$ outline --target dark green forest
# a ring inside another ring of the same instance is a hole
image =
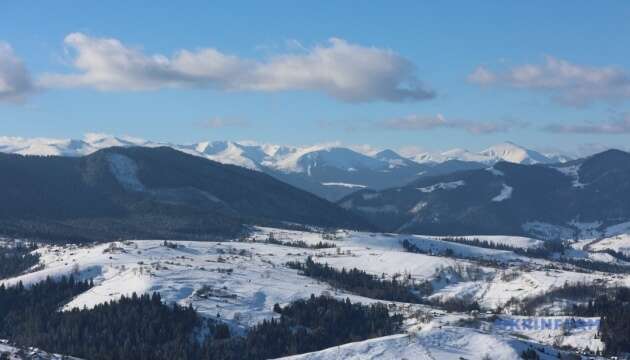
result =
[[[56,280],[49,279],[27,288],[21,284],[11,287],[0,286],[0,338],[5,338],[20,346],[35,346],[46,351],[95,360],[250,359],[264,359],[314,351],[354,341],[389,335],[399,330],[402,320],[401,315],[390,315],[386,306],[381,304],[364,305],[322,296],[296,301],[284,307],[273,306],[278,318],[264,321],[253,327],[243,336],[231,335],[229,327],[216,319],[204,319],[191,307],[164,304],[159,294],[124,297],[116,301],[98,305],[93,309],[76,309],[65,312],[59,312],[61,306],[94,285],[89,281],[77,281],[72,277]]]

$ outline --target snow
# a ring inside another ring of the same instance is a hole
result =
[[[563,174],[572,178],[572,186],[578,188],[583,188],[587,185],[582,183],[581,184],[579,177],[579,172],[581,165],[582,164],[573,164],[575,165],[558,166],[552,167]]]
[[[0,152],[28,155],[83,156],[104,148],[115,146],[127,147],[132,146],[144,146],[148,147],[167,146],[190,154],[210,159],[222,163],[240,166],[253,170],[261,171],[267,168],[287,173],[305,173],[310,175],[309,171],[318,166],[330,166],[347,171],[356,170],[360,168],[383,171],[408,166],[415,163],[438,163],[454,160],[477,162],[491,165],[499,161],[507,161],[527,164],[552,162],[552,160],[537,152],[511,143],[498,144],[478,153],[458,148],[440,152],[426,152],[407,158],[403,157],[391,150],[375,151],[364,153],[345,147],[341,147],[339,143],[329,143],[301,146],[287,146],[246,141],[205,141],[189,144],[177,144],[165,142],[156,142],[128,136],[117,136],[95,133],[88,133],[81,139],[30,138],[0,136]]]
[[[496,176],[504,176],[504,173],[501,171],[493,167],[489,167],[489,168],[484,169],[488,171],[491,173]]]
[[[566,316],[552,316],[536,317],[514,316],[502,315],[493,325],[496,332],[517,335],[528,338],[542,344],[551,346],[556,345],[565,346],[580,350],[587,348],[593,351],[599,350],[603,350],[604,345],[602,341],[597,338],[599,318],[570,317]],[[530,322],[531,327],[521,326]]]
[[[373,233],[341,230],[326,233],[257,227],[244,241],[210,242],[172,241],[167,248],[161,240],[134,240],[82,246],[44,246],[38,250],[42,266],[32,269],[30,273],[0,281],[8,286],[21,281],[27,286],[51,276],[55,278],[73,273],[81,279],[93,278],[96,286],[67,303],[62,309],[91,307],[133,293],[160,292],[165,303],[192,304],[203,316],[215,318],[217,314],[237,332],[277,315],[273,311],[273,304],[285,305],[295,300],[322,294],[364,303],[372,303],[378,301],[355,295],[304,276],[286,266],[287,261],[304,261],[309,255],[318,263],[326,263],[335,268],[357,268],[386,279],[403,277],[418,281],[430,281],[435,292],[429,298],[435,300],[463,299],[477,301],[484,310],[493,311],[504,305],[513,298],[520,299],[539,294],[573,283],[595,283],[613,286],[630,284],[630,276],[546,269],[549,260],[530,258],[505,250],[488,249],[446,241],[443,237],[400,234]],[[407,333],[344,345],[314,353],[296,356],[290,359],[334,359],[339,358],[372,359],[439,359],[480,358],[487,354],[492,358],[516,359],[530,344],[549,347],[558,341],[567,346],[595,349],[600,345],[593,332],[572,331],[559,338],[558,330],[537,332],[498,329],[490,324],[468,327],[459,324],[460,320],[472,320],[468,314],[446,313],[424,305],[393,303],[392,311],[400,311],[405,318],[404,329]],[[507,236],[465,236],[494,243],[524,248],[540,247],[543,242],[534,238]],[[323,241],[335,243],[336,247],[328,249],[313,249],[274,245],[264,243],[272,234],[275,239],[285,242],[304,242],[312,245]],[[401,242],[407,240],[419,248],[435,255],[405,252]],[[435,313],[432,321],[419,321],[414,315],[420,310]],[[626,230],[630,224],[608,227],[614,231]],[[488,266],[487,260],[500,261],[505,267]],[[448,248],[453,256],[442,256]],[[555,312],[560,310],[546,308],[539,310]]]
[[[488,163],[492,163],[493,159],[482,154],[476,153],[463,149],[456,148],[442,152],[436,153],[425,152],[420,154],[415,155],[412,160],[419,163],[440,163],[452,160],[469,161],[473,162]]]
[[[282,358],[294,360],[321,360],[346,359],[367,360],[371,359],[396,360],[404,359],[433,360],[489,359],[500,360],[514,360],[521,359],[521,353],[532,345],[528,342],[508,335],[494,334],[487,334],[475,329],[449,326],[431,327],[424,330],[352,343],[317,352]],[[557,358],[556,352],[547,347],[544,354],[539,353],[541,359],[546,360]]]
[[[146,189],[137,176],[137,166],[135,162],[127,156],[113,153],[114,154],[108,154],[107,158],[109,162],[111,171],[120,184],[125,188],[129,190],[140,192]]]
[[[498,161],[500,160],[513,163],[528,164],[547,163],[552,162],[547,157],[533,150],[530,150],[510,142],[506,142],[492,146],[481,152],[481,154]]]
[[[513,189],[513,188],[505,184],[502,184],[502,188],[500,193],[491,200],[494,202],[501,202],[510,199],[512,195]]]
[[[325,182],[321,184],[325,186],[336,186],[350,188],[367,188],[367,186],[358,184],[345,183],[341,182]]]
[[[232,142],[214,142],[210,143],[206,142],[204,143],[200,143],[195,146],[196,150],[203,154],[206,158],[225,164],[229,164],[244,167],[253,170],[260,170],[259,162],[267,156],[261,149],[251,146],[245,146]],[[259,160],[258,163],[255,159]]]
[[[465,185],[465,183],[462,179],[458,181],[448,182],[441,182],[430,186],[418,188],[416,189],[418,190],[425,193],[429,193],[434,191],[437,190],[452,190]]]
[[[630,234],[621,234],[602,239],[590,245],[590,250],[597,251],[603,251],[609,249],[622,253],[630,257]]]
[[[372,157],[381,161],[388,163],[390,169],[401,167],[406,167],[413,163],[410,159],[406,159],[397,153],[389,149],[387,149],[374,154]]]
[[[306,256],[334,250],[313,250],[246,242],[176,242],[178,249],[165,248],[162,241],[144,240],[104,244],[91,247],[62,247],[48,246],[39,250],[44,268],[38,271],[2,281],[8,285],[22,281],[26,286],[43,280],[48,276],[55,278],[77,272],[80,278],[94,277],[96,286],[72,300],[64,309],[90,307],[134,293],[160,292],[166,303],[191,304],[204,316],[213,317],[220,313],[221,318],[242,329],[274,316],[272,308],[275,303],[286,304],[298,299],[333,291],[327,285],[299,275],[296,271],[283,266],[289,260],[304,260]],[[202,297],[198,293],[204,285],[212,286],[212,296]],[[341,298],[349,297],[354,301],[368,302],[372,300],[340,292]]]
[[[485,241],[492,244],[499,245],[506,245],[512,247],[524,249],[533,248],[537,248],[542,246],[544,241],[529,237],[514,236],[496,235],[473,235],[471,236],[455,236],[463,238],[467,240],[473,240],[477,239],[481,241]],[[454,236],[433,236],[432,238],[438,239],[442,239],[452,237]]]
[[[422,209],[426,207],[429,204],[426,202],[420,201],[411,209],[409,211],[410,213],[415,214],[419,213]]]
[[[38,360],[79,360],[78,358],[56,354],[51,354],[39,349],[30,347],[25,349],[16,347],[9,344],[8,341],[0,339],[0,354],[7,354],[8,356],[7,360],[37,359]]]
[[[424,152],[416,155],[411,159],[419,163],[440,163],[452,160],[469,161],[482,163],[491,165],[501,161],[524,164],[550,163],[555,161],[534,150],[528,149],[510,142],[506,142],[494,145],[480,152],[472,152],[468,150],[457,148],[438,153]]]

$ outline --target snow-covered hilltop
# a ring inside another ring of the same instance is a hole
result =
[[[402,314],[404,319],[400,333],[295,356],[291,359],[468,359],[520,359],[524,351],[534,351],[543,359],[554,359],[572,352],[601,350],[603,345],[597,334],[597,326],[568,326],[576,321],[594,325],[598,319],[563,315],[571,300],[550,298],[537,303],[537,317],[509,315],[519,304],[570,286],[628,286],[630,275],[591,271],[567,264],[560,268],[551,260],[526,256],[516,250],[537,249],[544,246],[542,241],[526,237],[482,236],[474,238],[496,246],[507,246],[513,250],[476,246],[441,237],[370,233],[338,230],[334,232],[302,231],[257,227],[246,237],[225,242],[134,240],[83,246],[65,245],[42,247],[36,251],[40,256],[40,264],[24,274],[0,281],[5,287],[22,282],[26,287],[47,278],[73,274],[80,279],[93,278],[94,287],[74,298],[63,307],[64,312],[73,308],[90,308],[134,293],[159,292],[164,302],[191,305],[204,317],[221,319],[237,334],[264,320],[277,317],[273,304],[286,305],[296,300],[321,295],[367,304],[385,302],[392,313]],[[336,270],[356,268],[384,279],[399,279],[405,283],[429,282],[432,288],[425,304],[385,301],[360,295],[310,277],[288,266],[288,262],[304,262],[309,257]],[[629,265],[594,251],[575,251],[574,255],[586,259],[592,256],[607,264]],[[440,304],[477,302],[482,311],[444,310]],[[521,326],[532,321],[544,321],[554,324],[544,328]],[[404,242],[411,243],[422,252],[409,252]],[[622,224],[610,230],[627,230],[627,224]],[[322,242],[335,247],[317,248]],[[473,237],[466,237],[463,241],[474,241]]]
[[[565,162],[571,159],[569,156],[560,156],[553,154],[545,155],[541,153],[510,142],[499,143],[479,152],[472,152],[465,149],[458,148],[436,153],[422,153],[415,156],[411,159],[419,163],[436,162],[442,162],[450,160],[454,160],[478,162],[491,165],[500,161],[529,165],[534,164],[545,164],[559,162]]]

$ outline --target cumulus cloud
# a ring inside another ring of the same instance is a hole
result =
[[[521,128],[528,125],[525,123],[514,121],[491,122],[475,121],[469,121],[449,119],[440,114],[433,116],[422,116],[413,114],[408,116],[388,119],[380,122],[377,125],[382,128],[391,130],[414,131],[432,130],[442,128],[460,129],[473,134],[485,134],[506,132],[516,128]]]
[[[612,66],[592,67],[573,64],[568,61],[551,56],[547,56],[542,64],[528,64],[516,66],[504,71],[493,71],[484,66],[479,66],[468,76],[468,80],[473,83],[484,86],[510,86],[516,88],[549,92],[557,102],[567,105],[580,106],[599,101],[630,101],[630,74],[622,69]]]
[[[116,39],[92,37],[81,33],[72,33],[65,38],[65,43],[73,54],[72,64],[76,72],[69,74],[47,74],[40,81],[46,87],[87,87],[102,90],[151,90],[169,87],[201,87],[227,91],[249,91],[270,92],[296,90],[320,92],[339,100],[347,102],[364,102],[380,100],[394,102],[426,100],[434,97],[435,93],[423,85],[416,75],[414,66],[410,61],[390,50],[357,45],[334,37],[323,45],[318,45],[300,52],[276,55],[262,61],[247,59],[223,53],[216,49],[208,48],[193,50],[181,50],[169,57],[162,55],[148,55],[139,49],[130,47]]]
[[[625,114],[616,120],[599,123],[594,123],[574,124],[570,125],[566,124],[553,124],[544,128],[546,131],[554,133],[575,134],[630,134],[630,114]]]
[[[31,77],[25,65],[15,54],[12,48],[8,43],[0,42],[0,101],[21,101],[35,90]]]

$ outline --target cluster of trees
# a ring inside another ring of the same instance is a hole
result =
[[[509,266],[505,262],[489,259],[483,259],[476,257],[471,257],[460,254],[455,254],[454,249],[447,248],[441,251],[431,251],[422,249],[411,242],[407,239],[404,239],[401,243],[405,251],[415,253],[423,254],[433,256],[440,256],[454,258],[474,260],[478,264],[490,267],[499,268],[506,268]]]
[[[344,268],[340,270],[335,269],[327,264],[320,264],[313,261],[309,256],[304,263],[298,262],[292,262],[286,263],[289,267],[300,271],[305,275],[331,284],[333,287],[342,289],[367,297],[381,300],[407,302],[412,303],[423,303],[422,296],[429,295],[432,291],[432,287],[430,282],[422,282],[416,283],[409,276],[402,279],[403,280],[379,278],[364,271],[355,268],[348,270]]]
[[[606,272],[610,273],[623,274],[630,274],[630,267],[625,265],[600,261],[596,261],[583,259],[566,257],[563,257],[558,260],[560,261],[578,267],[585,270],[592,271]]]
[[[600,339],[605,345],[605,355],[614,355],[630,352],[630,288],[620,288],[615,290],[613,294],[601,295],[594,299],[583,305],[576,305],[573,310],[575,315],[592,317],[596,316],[600,316],[599,335]]]
[[[268,237],[265,241],[265,243],[270,244],[284,246],[302,248],[317,249],[321,249],[334,248],[337,246],[333,243],[329,242],[323,242],[321,241],[315,244],[309,244],[303,240],[291,241],[284,241],[277,239],[273,233],[270,233]]]
[[[603,250],[596,251],[594,252],[600,253],[604,253],[610,255],[615,258],[622,261],[629,262],[630,262],[630,256],[629,256],[622,252],[613,250],[614,249],[605,249]]]
[[[479,303],[475,301],[464,299],[455,298],[445,299],[447,300],[435,299],[430,302],[431,305],[442,309],[448,312],[464,312],[477,311],[481,310]]]
[[[26,288],[20,281],[16,286],[5,287],[4,283],[0,287],[0,338],[32,340],[35,333],[45,325],[50,316],[56,313],[60,306],[91,287],[93,283],[86,281],[75,281],[74,276],[62,277],[59,281],[55,281],[50,278]]]
[[[27,270],[39,262],[39,254],[31,254],[31,252],[37,248],[35,244],[16,244],[15,246],[7,247],[0,246],[0,279],[11,277],[19,274]]]
[[[541,258],[547,258],[556,253],[563,253],[567,248],[566,244],[562,241],[550,240],[544,242],[542,247],[530,248],[524,248],[516,247],[506,244],[497,243],[477,238],[470,239],[463,237],[445,237],[440,240],[483,248],[501,250],[511,251],[517,254],[530,257]]]
[[[578,259],[566,256],[554,257],[555,254],[563,254],[567,247],[562,241],[551,240],[544,242],[543,247],[523,249],[504,244],[498,244],[476,238],[472,239],[468,239],[461,237],[442,238],[442,240],[455,243],[491,249],[511,251],[519,255],[535,258],[547,259],[565,264],[586,272],[595,271],[626,274],[630,273],[630,267],[624,265],[600,261],[595,261],[588,259]],[[438,253],[421,249],[406,238],[400,243],[406,251],[410,252],[441,256],[474,260],[483,265],[501,268],[505,268],[506,264],[496,261],[482,259],[455,254],[452,249],[448,248]],[[623,260],[623,254],[612,251],[604,251],[615,257]]]
[[[232,336],[229,327],[215,319],[203,320],[191,306],[165,305],[159,294],[124,297],[118,300],[99,305],[92,309],[75,309],[64,312],[59,311],[61,306],[94,285],[91,281],[77,281],[72,277],[64,277],[57,282],[49,278],[28,288],[20,283],[11,287],[0,286],[0,338],[5,338],[22,347],[34,346],[54,352],[95,360],[228,359],[266,359],[314,351],[350,342],[394,334],[401,326],[402,316],[389,314],[386,306],[381,304],[364,305],[322,296],[296,301],[282,308],[277,304],[273,307],[279,318],[265,321],[253,327],[244,336]]]
[[[603,286],[583,283],[564,285],[564,286],[541,295],[520,300],[512,300],[505,306],[511,308],[511,313],[522,315],[536,315],[536,310],[540,305],[559,300],[589,300],[576,303],[566,309],[568,316],[591,317],[600,317],[599,330],[598,336],[605,345],[604,355],[611,356],[630,352],[630,288],[608,288]]]
[[[567,303],[580,300],[593,299],[610,293],[611,289],[604,286],[595,284],[578,282],[579,283],[566,283],[561,287],[555,288],[542,294],[526,297],[522,299],[518,299],[514,298],[509,300],[504,306],[513,314],[531,316],[536,315],[540,307],[545,304],[549,304],[555,301],[567,301]],[[567,315],[581,316],[588,316],[580,311],[579,306],[574,305],[565,309]],[[502,308],[497,311],[502,313]],[[596,316],[595,314],[589,316]]]
[[[200,347],[191,346],[191,333],[202,323],[196,312],[190,307],[169,306],[163,305],[159,294],[123,297],[119,301],[102,304],[91,310],[74,309],[66,312],[59,312],[60,308],[76,296],[86,291],[93,286],[92,281],[77,281],[71,276],[62,278],[58,281],[48,278],[27,288],[20,283],[15,286],[7,287],[0,285],[0,338],[8,339],[17,344],[24,347],[34,346],[52,352],[66,354],[88,359],[195,359]]]
[[[273,309],[281,316],[277,319],[266,320],[250,329],[245,336],[217,340],[216,337],[207,341],[202,350],[201,359],[228,359],[232,360],[249,359],[267,359],[315,351],[351,342],[395,334],[402,324],[402,315],[389,315],[387,307],[382,304],[364,305],[352,302],[348,299],[341,301],[331,297],[311,295],[309,299],[296,301],[283,308],[276,304]]]

